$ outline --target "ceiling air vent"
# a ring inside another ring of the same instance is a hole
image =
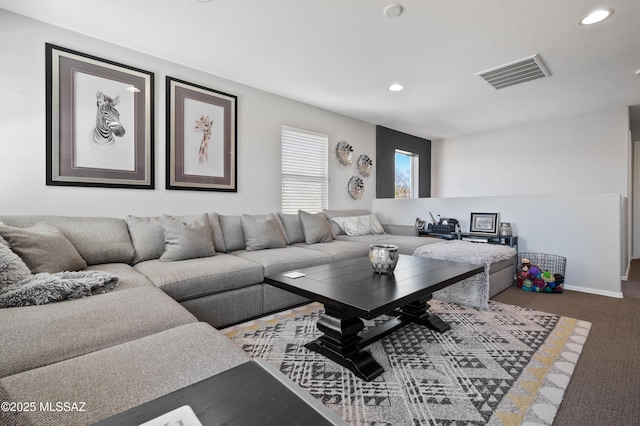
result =
[[[496,90],[510,86],[545,77],[550,75],[542,63],[541,59],[536,55],[529,57],[481,72],[475,74]]]

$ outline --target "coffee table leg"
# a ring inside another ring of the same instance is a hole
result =
[[[352,371],[357,376],[367,381],[371,380],[383,373],[383,369],[373,358],[369,352],[361,349],[359,345],[362,339],[359,334],[364,327],[362,320],[357,317],[349,316],[325,306],[325,314],[317,321],[317,327],[324,334],[317,339],[305,345],[306,348],[321,354]]]
[[[430,306],[427,302],[432,299],[432,294],[426,297],[401,307],[401,310],[404,318],[427,327],[438,332],[442,333],[450,329],[450,325],[437,316],[428,312]]]

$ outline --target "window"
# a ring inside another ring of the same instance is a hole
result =
[[[395,150],[395,199],[417,198],[418,196],[419,156],[416,154],[399,150]]]
[[[328,136],[326,135],[285,126],[282,127],[282,213],[297,213],[298,209],[314,213],[328,208]]]

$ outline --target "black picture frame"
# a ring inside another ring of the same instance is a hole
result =
[[[154,73],[134,67],[55,45],[46,42],[45,47],[46,73],[46,185],[154,189]]]
[[[166,147],[167,152],[166,163],[166,189],[237,192],[237,96],[168,76],[166,76],[166,104],[167,124]]]
[[[498,235],[498,227],[499,213],[471,213],[470,222],[470,233],[480,235],[494,236]]]

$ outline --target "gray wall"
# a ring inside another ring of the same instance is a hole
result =
[[[376,182],[377,188],[377,198],[395,198],[395,150],[398,149],[414,153],[419,155],[419,198],[430,197],[431,191],[431,141],[387,128],[382,126],[376,126],[376,136],[377,178]]]
[[[3,54],[0,69],[0,189],[0,214],[52,214],[82,216],[109,216],[122,217],[129,215],[191,214],[216,211],[223,214],[254,214],[274,212],[280,210],[281,188],[281,125],[287,125],[326,134],[329,138],[329,207],[335,209],[371,209],[374,194],[375,167],[362,199],[354,200],[349,197],[347,189],[349,178],[357,172],[356,168],[342,166],[336,159],[334,147],[342,139],[354,145],[355,154],[367,153],[375,162],[375,125],[298,102],[171,62],[4,11],[0,9],[0,50]],[[45,42],[147,70],[155,73],[155,190],[107,188],[57,187],[45,185],[45,103]],[[164,190],[165,174],[165,79],[167,75],[238,96],[238,193]]]

